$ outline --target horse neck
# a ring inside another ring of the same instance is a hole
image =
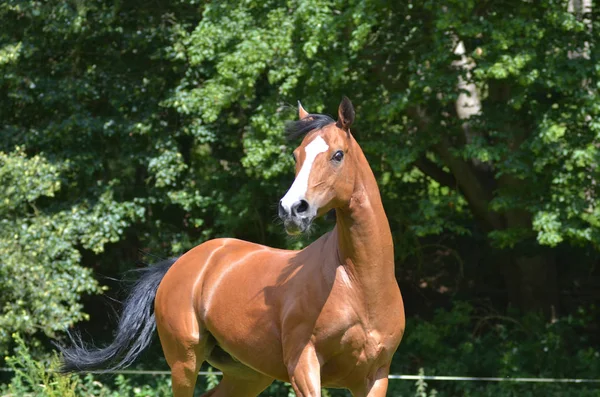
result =
[[[391,282],[395,283],[393,242],[390,227],[382,203],[378,186],[372,171],[362,151],[354,141],[356,149],[357,170],[353,193],[347,206],[336,209],[336,229],[339,258],[348,271],[355,277],[369,290],[376,291],[384,285]],[[375,289],[369,288],[370,284]]]

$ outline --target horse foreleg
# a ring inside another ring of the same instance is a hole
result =
[[[372,378],[367,380],[364,384],[359,387],[352,389],[352,395],[355,397],[385,397],[387,392],[388,384],[388,379],[389,369],[386,367],[378,370]]]
[[[386,377],[376,380],[372,387],[370,391],[368,392],[367,397],[385,397],[387,392],[388,384],[388,378]]]
[[[296,360],[290,360],[290,364],[287,366],[291,384],[297,396],[298,397],[321,397],[320,363],[313,345],[308,344],[299,355]]]

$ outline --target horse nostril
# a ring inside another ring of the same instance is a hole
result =
[[[278,212],[280,217],[281,217],[285,216],[287,212],[284,207],[282,203],[282,200],[280,200],[278,208]]]
[[[309,206],[306,200],[301,200],[299,205],[297,209],[298,214],[299,213],[303,213],[307,211],[309,207]]]
[[[306,200],[301,200],[293,206],[292,212],[297,215],[305,212],[308,210],[309,206]]]

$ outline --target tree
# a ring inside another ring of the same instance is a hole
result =
[[[169,211],[153,185],[171,185],[176,175],[184,166],[180,156],[173,151],[174,141],[171,137],[173,116],[159,105],[165,94],[182,75],[181,62],[174,57],[173,39],[199,17],[194,4],[173,2],[163,7],[134,1],[109,4],[101,1],[79,2],[44,2],[10,1],[0,4],[0,183],[5,187],[0,198],[0,348],[5,348],[13,331],[30,335],[42,332],[51,337],[87,316],[82,310],[81,295],[101,292],[94,269],[106,274],[131,267],[134,262],[113,263],[118,255],[102,255],[107,244],[136,238],[129,229],[135,223],[140,240],[156,251],[165,252],[164,247],[152,241],[168,241],[174,229],[147,215],[149,211]],[[148,229],[156,240],[143,238]],[[158,182],[147,185],[147,179]]]
[[[0,242],[1,344],[13,330],[53,333],[84,317],[79,296],[100,291],[96,273],[111,275],[131,267],[139,248],[163,255],[178,254],[208,238],[227,235],[282,247],[299,247],[309,240],[287,241],[275,221],[276,205],[292,178],[292,146],[282,134],[284,122],[294,117],[298,98],[311,113],[333,111],[342,95],[349,95],[357,108],[355,133],[378,177],[395,238],[399,267],[419,238],[441,235],[462,236],[488,245],[478,250],[492,250],[508,288],[510,300],[521,309],[547,309],[556,303],[554,246],[569,244],[598,248],[597,166],[599,121],[597,53],[598,19],[582,1],[579,7],[559,0],[484,2],[275,1],[222,2],[198,5],[194,0],[151,3],[130,0],[109,4],[98,0],[82,2],[6,2],[0,5],[0,183],[12,187],[2,194]],[[474,107],[465,112],[464,102]]]
[[[283,118],[280,105],[301,97],[309,111],[329,110],[342,93],[352,96],[357,106],[359,136],[380,176],[387,207],[409,219],[411,233],[422,234],[483,232],[492,249],[497,248],[511,303],[523,309],[549,310],[557,305],[556,270],[552,247],[562,243],[598,246],[597,167],[598,102],[596,62],[598,30],[589,13],[569,11],[569,2],[549,0],[537,2],[417,2],[274,1],[208,5],[196,30],[183,41],[191,68],[168,103],[184,117],[184,127],[220,141],[242,141],[245,149],[242,164],[248,174],[262,172],[264,179],[279,173],[285,158],[278,133]],[[464,112],[463,104],[468,96],[474,101],[475,111]],[[476,224],[464,225],[468,214]]]

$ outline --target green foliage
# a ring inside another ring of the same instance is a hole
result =
[[[520,377],[581,378],[596,379],[600,367],[600,350],[591,347],[591,342],[596,336],[591,325],[597,316],[598,308],[581,309],[575,314],[556,319],[549,323],[540,315],[530,314],[523,316],[504,316],[486,307],[477,308],[469,303],[458,301],[449,310],[438,309],[431,320],[408,318],[406,332],[392,369],[393,373],[414,373],[425,367],[428,375],[473,376],[488,376],[506,378]],[[565,396],[588,396],[597,395],[597,386],[593,384],[541,384],[537,383],[447,382],[430,381],[426,387],[424,381],[418,381],[418,393],[426,393],[433,382],[438,396],[472,395],[491,396],[548,395]],[[390,382],[390,395],[405,395],[411,392],[406,383]]]
[[[189,3],[172,2],[166,7],[140,7],[134,2],[107,4],[101,1],[81,2],[32,2],[10,1],[0,5],[0,160],[0,182],[5,188],[0,195],[0,351],[6,351],[12,331],[30,335],[38,333],[52,337],[85,317],[80,300],[82,295],[101,291],[90,264],[106,269],[114,264],[115,256],[103,256],[106,245],[123,241],[129,228],[135,223],[140,236],[150,235],[161,243],[171,240],[169,230],[160,219],[147,220],[147,211],[160,211],[171,202],[161,189],[173,186],[186,167],[171,135],[169,112],[160,107],[161,98],[181,73],[173,53],[173,41],[194,17]]]
[[[211,237],[231,236],[279,247],[300,248],[312,239],[288,240],[275,221],[276,204],[293,179],[292,143],[282,135],[284,122],[296,117],[295,104],[299,98],[308,111],[335,113],[342,94],[350,96],[358,114],[353,130],[377,176],[394,236],[398,261],[417,255],[421,240],[461,237],[481,246],[482,239],[495,246],[519,254],[570,244],[587,251],[600,247],[600,208],[598,202],[600,112],[598,52],[599,18],[570,11],[566,0],[484,2],[451,0],[395,2],[325,0],[283,0],[201,3],[196,0],[176,0],[154,3],[131,0],[109,3],[101,1],[9,1],[0,4],[0,259],[0,351],[8,351],[11,332],[52,337],[88,316],[82,311],[81,296],[102,292],[97,275],[114,275],[133,266],[138,248],[163,256],[180,253]],[[522,350],[544,363],[543,347],[519,327],[505,324],[486,328],[488,335],[471,335],[474,309],[459,305],[450,312],[440,312],[431,323],[411,322],[402,348],[423,356],[420,367],[436,372],[463,369],[484,375],[492,373],[560,373],[558,369],[528,362]],[[457,113],[465,83],[475,87],[482,109],[464,120]],[[547,328],[537,323],[530,328],[563,339],[580,326],[563,319]],[[577,339],[574,367],[597,360]],[[521,386],[503,385],[489,389],[514,394]],[[324,221],[316,226],[313,238],[332,225]],[[525,347],[512,354],[511,336]],[[464,46],[464,60],[456,52],[458,42]],[[288,394],[288,388],[276,384],[277,393]],[[559,354],[573,353],[560,344]],[[496,342],[503,354],[494,356]],[[539,386],[544,393],[554,386]]]
[[[434,2],[400,5],[367,2],[275,1],[208,5],[197,28],[181,41],[190,62],[190,70],[167,103],[184,117],[183,131],[199,130],[231,150],[238,150],[241,141],[245,150],[239,151],[241,167],[249,177],[271,178],[283,172],[288,150],[277,131],[288,114],[277,111],[280,103],[302,98],[310,111],[333,109],[342,92],[357,95],[357,131],[375,169],[399,179],[415,159],[425,155],[440,166],[447,162],[436,146],[450,144],[456,155],[480,165],[482,174],[496,182],[486,198],[491,209],[508,218],[506,227],[489,234],[499,246],[511,247],[538,232],[538,244],[554,246],[562,241],[598,244],[589,219],[596,217],[595,188],[590,183],[598,155],[592,123],[599,115],[595,67],[590,55],[596,47],[583,45],[597,33],[567,10],[566,2],[549,1],[465,7],[449,2],[443,7]],[[465,211],[447,210],[447,203],[429,189],[430,180],[396,181],[382,186],[392,212],[400,211],[419,235],[458,231],[464,234]],[[459,77],[479,88],[483,111],[470,119],[474,133],[465,138],[461,121],[453,117]],[[449,67],[457,58],[452,51],[460,39],[473,66],[468,75],[462,69]],[[512,213],[519,211],[536,220],[519,225],[511,225]],[[558,222],[548,225],[543,214],[552,212]],[[409,211],[417,197],[420,210]],[[466,197],[469,202],[483,197]],[[455,204],[457,197],[448,197]]]
[[[5,358],[8,367],[15,372],[9,384],[0,384],[0,395],[4,396],[37,397],[69,397],[84,396],[107,397],[145,397],[172,396],[170,375],[151,376],[152,381],[148,382],[148,376],[126,374],[110,375],[97,375],[92,374],[82,375],[63,375],[57,372],[60,362],[56,354],[43,359],[35,358],[36,354],[18,334],[12,334],[15,344],[14,354]],[[262,394],[271,397],[280,397],[295,396],[294,392],[289,383],[275,382]],[[212,389],[218,385],[220,378],[213,370],[210,366],[205,380],[199,377],[196,394]],[[333,396],[327,390],[323,389],[322,396],[327,397]]]
[[[435,397],[437,394],[437,390],[433,389],[428,393],[427,394],[428,385],[426,381],[422,378],[419,378],[415,384],[416,386],[416,390],[415,397]],[[418,375],[421,376],[425,376],[425,372],[423,368],[419,368]]]
[[[216,375],[213,370],[210,366],[208,370],[208,375],[206,375],[206,381],[207,389],[209,390],[215,388],[218,384],[220,380]]]
[[[475,308],[470,303],[458,302],[449,310],[439,309],[431,320],[408,319],[407,332],[392,369],[392,373],[416,373],[436,375],[516,377],[595,378],[600,368],[600,350],[589,347],[589,339],[595,337],[589,326],[598,314],[596,308],[580,309],[576,314],[557,319],[550,324],[536,314],[514,318]],[[115,375],[103,383],[99,375],[65,376],[56,373],[57,359],[43,360],[33,359],[31,351],[20,337],[15,336],[16,345],[15,354],[7,359],[8,366],[16,372],[9,385],[0,385],[0,394],[47,397],[92,395],[105,397],[128,396],[134,397],[170,395],[170,380],[168,376],[152,377],[151,383],[145,378],[129,375]],[[471,395],[492,396],[550,395],[555,396],[597,396],[597,386],[593,384],[570,384],[502,383],[418,381],[414,383],[405,381],[390,380],[388,395],[443,396]],[[294,396],[289,384],[276,382],[262,394],[273,397]],[[213,374],[198,382],[198,394],[215,386],[219,378]],[[323,396],[346,396],[348,392],[340,390],[323,390]]]
[[[0,385],[0,393],[13,396],[32,397],[68,397],[85,396],[108,397],[132,397],[171,396],[170,378],[162,377],[151,384],[135,385],[123,375],[117,375],[110,386],[102,383],[91,374],[84,376],[58,374],[59,361],[56,355],[47,360],[36,360],[22,338],[14,334],[16,347],[14,356],[7,357],[6,362],[15,373],[9,385]]]
[[[6,357],[6,361],[9,367],[15,371],[15,375],[11,380],[10,384],[0,386],[0,391],[4,394],[6,392],[16,396],[29,396],[70,397],[76,395],[77,384],[73,377],[69,376],[60,376],[53,372],[48,370],[46,361],[37,361],[32,357],[28,348],[23,340],[18,334],[13,334],[16,344],[15,355],[10,357]],[[58,364],[55,356],[51,366],[56,369]]]
[[[104,219],[96,212],[91,212],[82,206],[51,213],[46,212],[39,203],[46,197],[54,197],[61,187],[60,167],[52,164],[42,154],[27,158],[21,147],[10,153],[0,152],[0,183],[7,188],[0,204],[0,255],[2,262],[0,269],[0,308],[0,348],[9,341],[11,330],[32,334],[40,330],[50,336],[85,317],[79,299],[83,293],[98,292],[99,288],[90,270],[79,266],[80,254],[75,245],[84,244],[101,250],[106,240],[117,237],[109,230],[98,230],[96,225]],[[118,215],[119,208],[112,209],[104,208],[104,217]]]

